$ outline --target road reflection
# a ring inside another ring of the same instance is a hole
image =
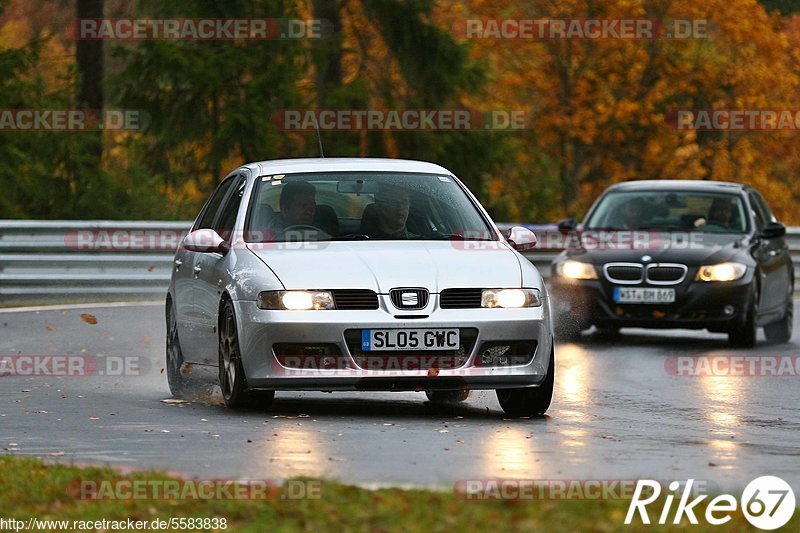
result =
[[[556,392],[557,398],[555,404],[559,406],[559,415],[567,417],[570,421],[583,422],[589,421],[587,410],[588,406],[593,403],[589,395],[591,389],[590,360],[587,350],[577,344],[571,343],[558,345],[557,350]]]
[[[537,459],[538,455],[534,448],[535,438],[528,430],[511,426],[493,433],[488,439],[486,451],[492,450],[484,455],[486,460],[485,471],[496,477],[509,478],[527,478],[534,479],[540,475],[539,466]]]
[[[707,441],[711,454],[711,460],[718,468],[731,469],[736,468],[740,445],[734,440],[743,421],[738,411],[748,402],[747,388],[745,382],[747,378],[726,376],[702,376],[688,379],[698,379],[704,402],[701,403],[703,420],[707,420],[712,437]]]
[[[265,435],[265,440],[269,437],[268,448],[270,452],[261,458],[262,468],[273,476],[278,477],[309,476],[318,477],[324,474],[320,466],[324,464],[327,456],[318,441],[316,432],[302,427],[287,428],[281,427],[276,430],[269,429]]]

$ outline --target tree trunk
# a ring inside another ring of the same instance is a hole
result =
[[[341,55],[341,39],[342,25],[340,0],[312,0],[313,18],[331,22],[333,32],[331,36],[325,39],[319,39],[313,40],[316,74],[315,79],[316,83],[317,105],[323,108],[330,100],[331,90],[336,91],[341,87],[343,78]]]
[[[79,78],[76,98],[77,108],[89,110],[97,114],[98,124],[102,124],[102,115],[104,106],[103,83],[104,59],[104,42],[101,38],[97,40],[76,40],[76,59]],[[91,136],[86,151],[88,157],[84,168],[79,170],[76,177],[77,193],[78,197],[83,196],[90,197],[89,190],[91,186],[90,176],[95,175],[100,170],[103,150],[102,128],[95,131],[85,133]],[[77,0],[76,9],[76,19],[97,18],[102,18],[104,10],[104,0]]]

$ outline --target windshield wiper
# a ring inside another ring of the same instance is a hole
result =
[[[462,234],[456,233],[450,234],[435,234],[429,237],[422,237],[422,239],[441,240],[473,241],[493,241],[496,239],[488,238],[480,238],[466,237]]]
[[[370,239],[369,235],[364,234],[360,233],[352,233],[354,234],[349,234],[336,237],[333,237],[329,239],[323,239],[326,240],[334,241],[351,240],[365,240]]]
[[[636,231],[695,231],[697,228],[675,225],[663,225],[661,226],[641,226],[636,228]]]

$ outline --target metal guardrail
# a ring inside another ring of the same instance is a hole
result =
[[[48,221],[0,220],[0,306],[23,305],[46,303],[140,300],[160,300],[165,296],[171,273],[171,263],[175,250],[190,226],[190,222],[140,221]]]
[[[0,220],[0,306],[25,305],[46,303],[139,300],[159,300],[164,297],[171,273],[171,262],[175,250],[190,226],[190,222],[138,221],[46,221]],[[546,277],[550,277],[550,263],[560,250],[556,248],[540,248],[524,254]],[[800,227],[788,229],[787,239],[793,258],[796,280],[800,281]],[[545,233],[557,231],[554,225],[538,226],[523,224],[536,232],[541,244],[547,243]],[[511,227],[511,223],[499,223],[501,229]]]

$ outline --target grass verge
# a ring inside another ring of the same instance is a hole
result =
[[[369,490],[330,481],[294,479],[295,495],[287,494],[287,485],[267,490],[268,497],[256,499],[86,499],[87,494],[104,496],[102,487],[132,487],[137,480],[140,487],[153,482],[182,482],[159,472],[138,472],[127,474],[105,467],[78,467],[59,464],[46,466],[39,459],[0,456],[0,520],[16,519],[26,522],[30,519],[69,521],[69,527],[60,530],[52,523],[49,530],[83,531],[96,529],[76,527],[75,521],[141,521],[150,524],[156,519],[209,518],[225,519],[225,528],[217,527],[217,531],[353,531],[357,532],[390,531],[416,532],[474,530],[609,531],[668,531],[679,530],[695,532],[716,531],[753,531],[739,510],[734,513],[730,522],[720,528],[703,523],[704,506],[697,506],[700,525],[694,526],[685,521],[679,526],[642,525],[637,519],[631,527],[623,524],[629,504],[627,500],[563,500],[485,501],[466,500],[460,493],[393,489]],[[799,512],[782,530],[797,531],[800,524]],[[304,491],[314,492],[315,498],[290,499]],[[215,530],[211,527],[187,528],[188,522],[184,522],[183,531]],[[659,504],[651,512],[651,519],[656,520],[663,505]],[[177,523],[160,530],[182,530]],[[89,486],[100,492],[79,492]],[[0,521],[0,529],[13,530]]]

